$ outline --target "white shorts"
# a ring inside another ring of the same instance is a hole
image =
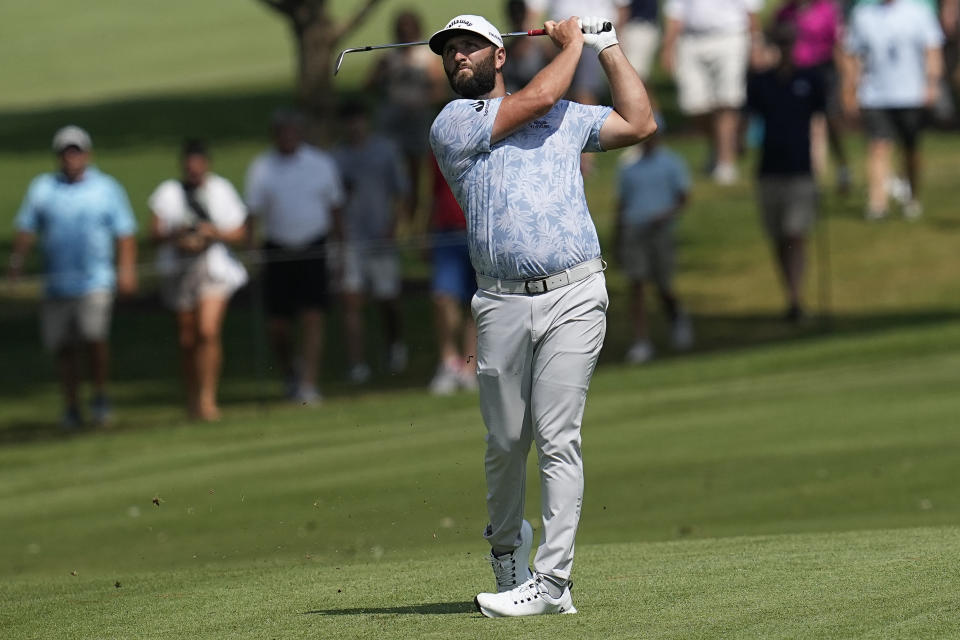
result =
[[[79,342],[102,342],[107,340],[110,328],[113,298],[112,291],[98,290],[79,297],[61,298],[49,298],[44,301],[41,312],[41,333],[44,347],[54,353],[71,344]]]
[[[676,74],[679,108],[687,115],[702,115],[721,108],[737,109],[743,106],[746,96],[746,75],[750,43],[748,33],[684,34],[678,40],[676,54]]]
[[[387,300],[396,299],[401,293],[401,273],[399,257],[395,245],[382,246],[382,241],[376,247],[357,243],[343,245],[342,266],[343,270],[340,285],[342,293],[360,294],[369,293],[375,300]]]
[[[649,77],[654,59],[659,43],[660,35],[657,25],[648,21],[629,21],[618,32],[621,47],[628,60],[641,78],[645,80]]]

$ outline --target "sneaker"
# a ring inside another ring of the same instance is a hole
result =
[[[692,325],[688,316],[684,314],[680,314],[674,322],[671,329],[671,338],[674,349],[681,351],[687,351],[693,347],[694,339],[694,335]]]
[[[887,181],[886,188],[888,195],[900,204],[904,205],[912,199],[912,191],[909,181],[904,178],[897,176],[892,176]]]
[[[729,164],[719,164],[712,170],[712,177],[715,183],[722,186],[728,186],[737,182],[739,176],[736,166]]]
[[[359,363],[352,366],[348,373],[348,378],[349,382],[356,385],[360,385],[366,383],[372,375],[370,367],[365,363]]]
[[[920,201],[912,198],[910,201],[903,205],[902,212],[905,219],[910,220],[915,220],[922,216],[923,212],[923,207]]]
[[[454,393],[458,390],[460,384],[459,375],[459,368],[446,363],[441,363],[438,367],[436,373],[429,384],[429,390],[432,395],[450,395]]]
[[[315,406],[322,403],[322,397],[318,390],[314,387],[305,385],[301,385],[298,390],[294,399],[295,402],[305,406]]]
[[[489,558],[496,580],[497,592],[501,593],[509,591],[530,580],[533,576],[529,566],[529,559],[533,544],[534,538],[532,527],[528,521],[523,519],[520,532],[521,543],[511,552],[498,556],[490,554]]]
[[[651,344],[648,340],[637,340],[628,351],[625,357],[626,362],[633,364],[640,364],[650,361],[654,356],[654,350]]]
[[[103,395],[97,395],[91,401],[90,408],[92,421],[95,426],[100,427],[106,426],[110,421],[112,417],[112,408],[108,399]]]
[[[66,407],[60,421],[60,427],[65,430],[74,430],[82,428],[83,424],[83,419],[78,408],[76,407]]]
[[[478,383],[476,370],[471,365],[466,365],[457,372],[457,380],[460,388],[467,391],[476,391],[478,388]]]
[[[542,577],[538,576],[528,580],[512,590],[496,594],[490,593],[482,593],[476,596],[474,601],[477,608],[484,616],[491,618],[551,614],[573,614],[578,612],[573,605],[569,583],[564,589],[559,598],[551,597]]]
[[[389,369],[392,374],[399,374],[407,369],[409,358],[408,347],[404,344],[399,342],[391,345],[389,359]]]

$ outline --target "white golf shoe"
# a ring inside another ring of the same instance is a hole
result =
[[[566,586],[559,598],[552,598],[541,576],[536,576],[509,591],[498,593],[482,593],[476,596],[475,603],[478,609],[484,616],[493,618],[553,614],[573,614],[577,612],[572,602],[570,586]]]
[[[532,549],[534,538],[532,527],[528,521],[523,520],[520,533],[521,542],[513,552],[499,556],[494,556],[491,551],[489,559],[495,575],[497,592],[507,592],[531,579],[533,575],[529,566],[530,553]]]

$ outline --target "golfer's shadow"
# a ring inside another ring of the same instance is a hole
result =
[[[352,615],[401,614],[421,614],[438,615],[471,613],[476,612],[476,607],[472,601],[456,602],[435,603],[379,608],[363,608],[325,609],[306,611],[303,615],[313,614],[318,615]]]

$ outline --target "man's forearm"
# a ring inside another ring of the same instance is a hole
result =
[[[627,59],[619,45],[615,45],[604,49],[599,56],[601,64],[609,81],[614,110],[627,122],[647,130],[646,136],[653,133],[656,128],[653,116],[652,106],[646,89],[641,79]]]

